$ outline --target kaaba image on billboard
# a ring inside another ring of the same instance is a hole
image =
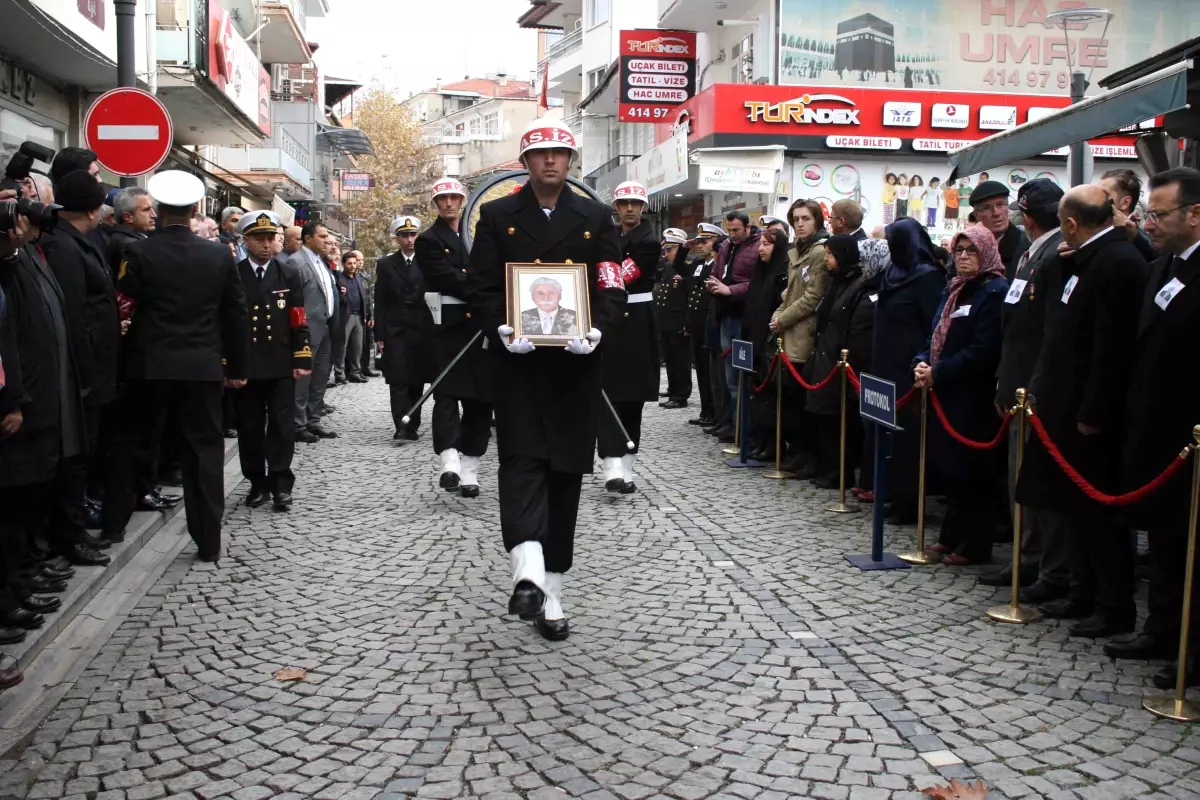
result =
[[[872,14],[868,13],[840,22],[837,27],[836,47],[834,67],[839,73],[843,70],[870,73],[890,72],[895,70],[895,48],[894,25]]]

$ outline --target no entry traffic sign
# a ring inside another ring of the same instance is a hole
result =
[[[85,144],[96,153],[98,160],[103,167],[120,176],[131,177],[143,175],[155,169],[165,160],[173,142],[173,126],[167,109],[155,96],[136,88],[118,88],[101,95],[92,105],[85,116],[84,125]]]

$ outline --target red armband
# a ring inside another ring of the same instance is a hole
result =
[[[628,284],[640,278],[642,274],[640,267],[630,258],[626,258],[620,266],[620,274],[624,283]]]
[[[118,290],[116,293],[118,304],[119,318],[124,321],[130,320],[136,307],[136,301],[130,298]]]
[[[620,266],[613,262],[602,262],[597,265],[597,288],[601,290],[616,289],[625,290],[625,284],[622,278]]]
[[[306,326],[306,313],[304,307],[293,307],[289,309],[289,320],[291,329],[298,328]]]

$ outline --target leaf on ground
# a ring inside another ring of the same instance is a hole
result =
[[[306,670],[299,668],[286,668],[278,670],[274,674],[274,678],[281,681],[298,681],[306,679]]]
[[[926,788],[922,791],[924,795],[942,800],[983,800],[988,796],[988,791],[981,780],[974,784],[969,781],[963,782],[953,778],[949,786],[935,786]]]

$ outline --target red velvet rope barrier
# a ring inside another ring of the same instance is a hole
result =
[[[777,353],[770,363],[764,380],[760,385],[754,386],[752,388],[753,393],[757,394],[767,387],[770,382],[771,377],[781,356]]]
[[[795,369],[790,359],[784,359],[783,361],[787,366],[796,381],[805,389],[809,391],[817,391],[825,387],[831,382],[838,371],[838,367],[836,365],[826,378],[816,385],[811,385],[805,382]]]
[[[1120,495],[1108,495],[1095,488],[1074,468],[1068,463],[1059,449],[1051,440],[1041,421],[1035,414],[1031,414],[1028,420],[1051,457],[1073,483],[1091,499],[1106,505],[1123,506],[1134,504],[1154,493],[1174,477],[1184,465],[1194,449],[1189,447],[1182,451],[1163,473],[1139,489]]]
[[[989,442],[978,442],[967,438],[955,430],[948,419],[936,393],[931,391],[930,395],[935,412],[943,427],[951,438],[960,444],[969,448],[979,450],[988,450],[997,447],[1003,440],[1008,427],[1012,421],[1012,414],[1006,416],[994,439]]]
[[[732,350],[732,346],[725,348],[722,352],[720,357],[723,359],[728,357]]]
[[[897,400],[897,411],[901,410],[919,395],[919,391],[915,385],[908,390],[908,392]]]

